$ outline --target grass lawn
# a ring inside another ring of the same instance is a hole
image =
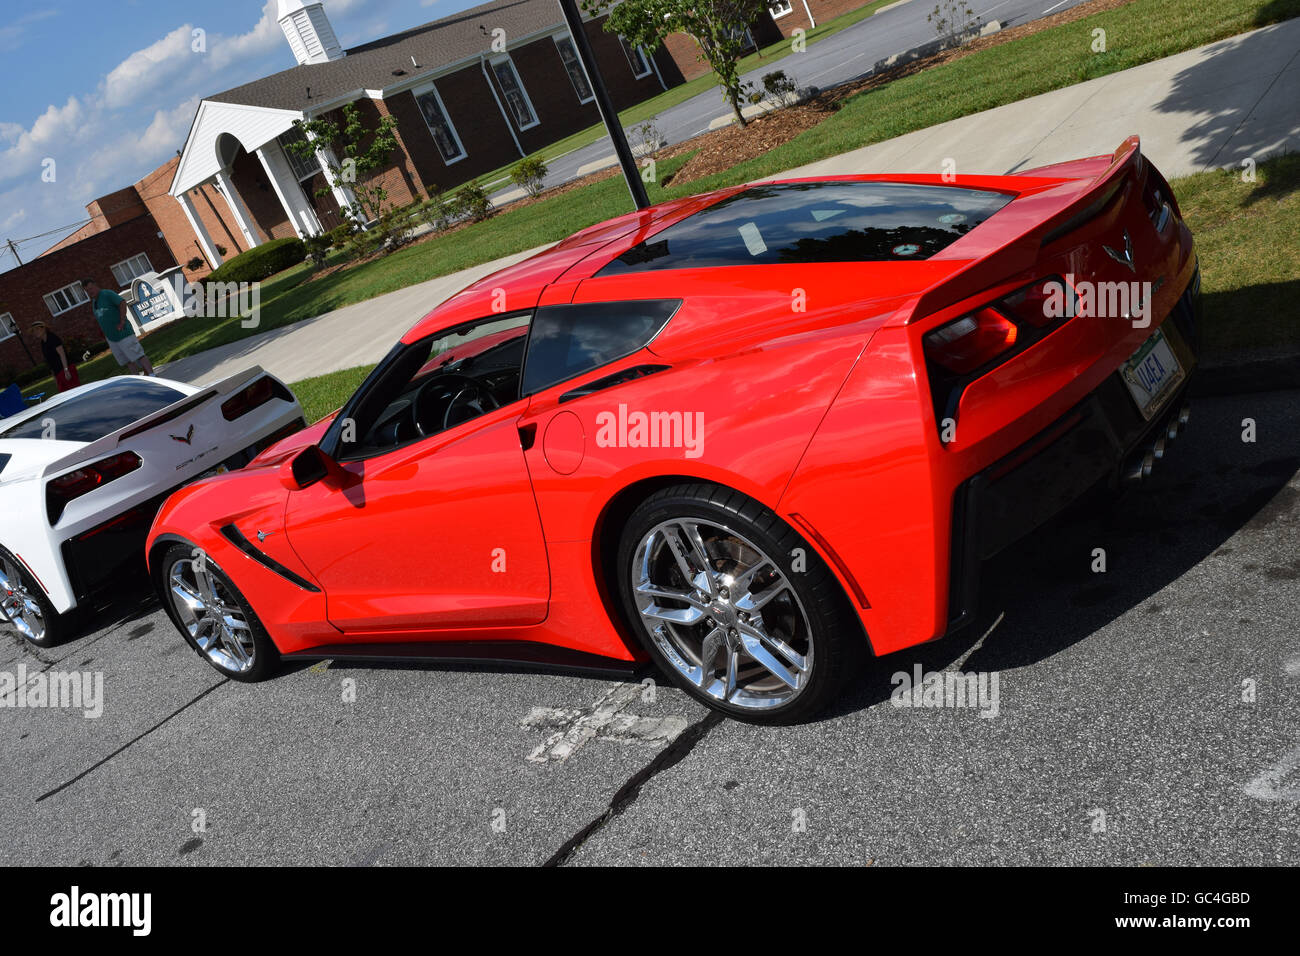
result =
[[[1300,217],[1300,153],[1270,159],[1257,167],[1255,183],[1242,182],[1240,172],[1215,170],[1177,179],[1171,183],[1187,223],[1195,233],[1202,270],[1203,307],[1202,360],[1207,366],[1224,364],[1243,352],[1300,354],[1300,314],[1293,304],[1300,299],[1300,245],[1295,240],[1295,223]],[[291,385],[301,401],[308,421],[315,421],[341,406],[374,366],[367,365],[304,380]]]
[[[314,423],[342,406],[375,366],[365,365],[306,379],[292,384],[291,388],[303,407],[306,420],[310,423]]]
[[[1202,345],[1206,365],[1220,365],[1245,356],[1300,355],[1300,245],[1295,224],[1300,217],[1300,154],[1289,154],[1259,164],[1255,183],[1242,182],[1240,171],[1216,170],[1184,178],[1172,184],[1185,218],[1195,235],[1202,269],[1203,320]]]

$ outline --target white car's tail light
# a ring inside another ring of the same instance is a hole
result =
[[[143,461],[134,452],[125,452],[102,459],[50,480],[46,486],[47,511],[51,525],[58,521],[67,503],[139,468]]]
[[[226,421],[232,421],[245,415],[275,398],[292,401],[292,397],[283,386],[268,376],[263,376],[230,397],[221,406],[221,412]]]

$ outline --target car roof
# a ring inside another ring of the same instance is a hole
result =
[[[786,178],[765,180],[669,201],[590,226],[529,258],[484,277],[438,305],[403,336],[402,343],[409,343],[460,323],[481,319],[494,313],[525,311],[542,305],[570,303],[579,284],[594,277],[613,260],[662,231],[740,193],[768,186],[796,186],[801,184],[886,183],[1006,193],[1013,200],[1092,176],[1102,158],[1025,171],[1015,175],[962,175],[910,173],[880,173]],[[971,242],[972,231],[929,259],[896,264],[910,269],[921,261],[966,260],[977,258],[988,251]],[[942,269],[914,271],[918,279],[925,278],[927,284],[954,271],[956,262],[947,261]],[[893,267],[891,262],[874,262],[873,266]],[[724,263],[710,268],[729,269]],[[696,275],[709,269],[692,270]]]

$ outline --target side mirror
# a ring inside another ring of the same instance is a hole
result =
[[[339,465],[316,445],[312,445],[303,449],[293,457],[285,461],[280,467],[279,478],[282,485],[291,491],[301,490],[327,478],[340,478],[343,472]]]

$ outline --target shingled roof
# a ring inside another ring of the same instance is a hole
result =
[[[404,79],[428,73],[473,56],[489,53],[493,29],[503,28],[508,42],[564,23],[557,0],[496,0],[347,50],[345,56],[334,61],[297,66],[211,96],[209,100],[268,108],[305,111],[341,96],[361,89],[382,89]],[[412,66],[412,55],[419,67]]]

